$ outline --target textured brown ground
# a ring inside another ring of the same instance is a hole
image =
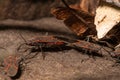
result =
[[[115,63],[113,62],[104,58],[96,57],[95,61],[93,58],[89,58],[88,55],[83,55],[82,52],[79,52],[73,49],[69,50],[67,50],[54,52],[54,49],[53,52],[44,52],[47,54],[45,60],[43,60],[41,53],[41,52],[34,58],[29,61],[31,62],[27,64],[24,71],[22,71],[22,74],[18,80],[119,80],[120,78],[120,67],[118,66],[113,67],[111,66]],[[24,36],[26,40],[28,40],[32,38],[37,37],[44,35],[47,31],[49,34],[50,35],[54,34],[55,35],[64,35],[73,37],[72,33],[69,30],[69,29],[64,26],[64,24],[53,18],[45,18],[38,21],[35,21],[40,24],[38,25],[33,28],[26,28],[18,26],[13,27],[5,26],[1,28],[0,29],[0,46],[4,47],[8,50],[10,54],[15,54],[16,49],[19,45],[20,43],[24,42],[18,33],[20,33]],[[43,30],[44,27],[44,32]]]

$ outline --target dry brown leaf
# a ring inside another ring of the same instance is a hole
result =
[[[82,10],[88,13],[95,15],[95,11],[98,5],[100,0],[80,0],[80,2],[72,5],[70,5],[70,7],[75,9],[78,10]]]
[[[65,25],[69,28],[76,34],[81,37],[85,36],[86,35],[90,34],[89,30],[90,31],[91,28],[92,30],[91,31],[97,33],[95,31],[95,27],[94,27],[88,24],[94,23],[93,22],[93,18],[95,18],[91,15],[87,13],[82,11],[78,11],[74,9],[69,9],[65,7],[56,7],[58,8],[53,8],[51,11],[51,12],[57,19],[64,20]]]

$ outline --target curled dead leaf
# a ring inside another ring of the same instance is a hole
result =
[[[51,13],[58,19],[60,20],[64,20],[64,24],[69,28],[76,34],[78,35],[76,36],[82,37],[86,35],[86,32],[88,36],[90,29],[93,29],[92,32],[95,32],[95,27],[91,27],[89,24],[89,23],[93,23],[93,16],[89,14],[82,11],[78,11],[74,9],[71,8],[71,9],[64,7],[59,7],[51,9]]]

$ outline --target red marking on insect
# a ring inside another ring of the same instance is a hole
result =
[[[49,44],[60,45],[64,44],[64,42],[57,42],[53,43],[47,43]]]
[[[31,46],[45,47],[52,47],[56,46],[65,45],[67,43],[63,42],[65,41],[59,40],[53,36],[41,36],[41,37],[33,39],[27,42],[24,38],[23,38],[25,42],[24,44]]]
[[[70,44],[78,41],[76,40],[78,39],[72,39],[64,37],[56,36],[42,36],[38,38],[35,38],[29,41],[27,45],[33,45],[34,43],[34,47],[36,42],[38,46],[41,42],[41,44],[46,44],[42,47],[54,47],[59,46],[57,47],[62,46],[63,46],[67,45],[67,47],[70,42]]]

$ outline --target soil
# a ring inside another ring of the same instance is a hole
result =
[[[27,63],[19,76],[14,79],[17,80],[119,80],[120,78],[120,67],[118,66],[112,66],[116,63],[115,62],[109,59],[107,59],[103,57],[95,57],[95,59],[92,58],[82,52],[72,49],[66,50],[66,49],[62,51],[53,51],[55,50],[45,52],[45,51],[42,52],[46,53],[46,56],[44,60],[43,59],[41,52],[35,57],[29,60],[29,62]],[[43,36],[46,34],[47,31],[48,35],[52,35],[65,36],[73,38],[75,37],[73,33],[60,21],[53,18],[43,18],[35,22],[37,23],[35,24],[39,23],[39,25],[35,26],[32,28],[28,26],[27,28],[18,26],[10,27],[12,26],[4,26],[0,27],[0,46],[5,48],[8,50],[8,54],[19,54],[16,50],[19,45],[25,41],[20,37],[20,33],[26,40],[32,39],[36,37]],[[0,53],[1,55],[5,53]],[[4,80],[5,79],[0,79],[0,80]],[[26,53],[21,53],[24,54]],[[43,29],[44,27],[44,31]]]

